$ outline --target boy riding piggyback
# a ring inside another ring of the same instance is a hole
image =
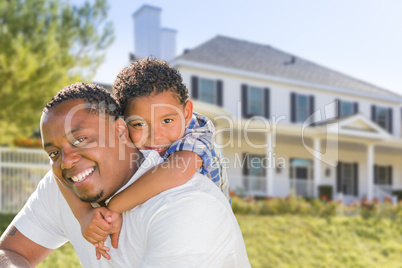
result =
[[[124,114],[132,142],[137,148],[145,153],[150,150],[156,152],[163,158],[162,162],[147,172],[125,189],[113,197],[107,205],[107,209],[118,214],[131,209],[164,191],[185,184],[197,172],[207,176],[219,187],[230,203],[228,180],[223,166],[221,153],[216,147],[213,136],[215,130],[212,122],[206,117],[193,111],[193,103],[189,100],[188,91],[179,72],[170,66],[164,61],[152,58],[145,58],[133,62],[122,70],[118,75],[113,86],[115,97]],[[71,201],[76,197],[64,192],[62,192],[80,223],[84,237],[98,248],[97,258],[100,258],[100,253],[107,258],[111,257],[106,253],[108,249],[102,245],[107,237],[108,231],[113,224],[110,218],[104,212],[94,213],[82,202],[82,206],[77,200]],[[104,217],[104,221],[100,220]]]

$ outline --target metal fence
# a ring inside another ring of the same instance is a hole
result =
[[[23,206],[31,194],[36,188],[38,183],[49,170],[50,169],[49,160],[45,152],[41,149],[32,149],[12,148],[0,147],[0,212],[18,212]]]

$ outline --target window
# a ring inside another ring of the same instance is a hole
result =
[[[375,165],[374,170],[374,180],[376,185],[392,185],[392,167],[390,166],[379,166]]]
[[[223,106],[223,82],[220,80],[216,80],[201,78],[197,76],[191,76],[191,98],[197,100],[197,99],[204,102],[217,105],[219,106]]]
[[[313,164],[311,160],[305,159],[290,159],[290,188],[294,190],[296,195],[299,195],[305,197],[309,197],[313,196],[314,192],[314,185],[312,180],[313,178]]]
[[[253,115],[259,115],[264,116],[264,93],[262,88],[254,87],[249,87],[248,94],[248,114]]]
[[[387,129],[387,109],[382,107],[377,107],[376,110],[376,120],[377,124],[384,128],[385,129]]]
[[[303,122],[308,118],[309,114],[309,100],[308,96],[304,95],[297,95],[296,104],[296,121],[299,122]]]
[[[216,102],[216,96],[215,81],[208,79],[199,79],[200,82],[199,87],[199,98],[200,100],[208,103],[215,104]]]
[[[267,159],[262,155],[250,155],[249,153],[245,153],[243,157],[244,157],[243,176],[244,174],[243,182],[244,188],[251,194],[260,194],[264,195],[266,191],[266,187],[265,168],[267,167],[267,163],[262,163]]]
[[[305,95],[301,94],[291,93],[291,122],[298,123],[302,123],[306,121],[314,112],[314,96]]]
[[[372,120],[375,122],[380,126],[391,133],[392,133],[392,108],[379,107],[374,105],[372,107]]]
[[[350,163],[338,162],[337,171],[337,192],[342,193],[346,195],[350,195],[357,196],[358,194],[358,164],[356,163]]]
[[[351,115],[357,113],[356,109],[357,103],[346,101],[339,101],[338,108],[339,106],[338,114],[339,112],[338,116],[346,116]]]
[[[290,178],[299,179],[305,180],[312,179],[313,171],[312,173],[313,164],[311,160],[303,159],[291,159],[290,164]]]
[[[353,172],[353,165],[344,163],[341,170],[341,175],[342,185],[341,183],[342,192],[347,195],[353,195],[354,191]]]
[[[265,88],[245,85],[247,84],[241,84],[242,106],[242,113],[243,117],[248,118],[255,116],[264,116],[265,118],[269,118],[269,106],[270,92],[269,88]]]

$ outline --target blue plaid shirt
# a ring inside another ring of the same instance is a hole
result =
[[[163,159],[166,160],[173,152],[180,151],[190,151],[196,153],[201,157],[203,164],[198,172],[208,177],[218,186],[229,201],[231,201],[229,193],[229,185],[226,172],[222,162],[223,158],[221,151],[217,148],[213,137],[215,130],[215,128],[211,120],[205,116],[197,113],[193,113],[192,119],[189,125],[186,127],[184,137],[174,142],[169,148],[165,154]]]

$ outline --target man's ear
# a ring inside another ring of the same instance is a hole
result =
[[[184,109],[184,113],[186,125],[187,126],[190,122],[192,118],[193,110],[193,104],[191,100],[188,100],[185,105]]]

